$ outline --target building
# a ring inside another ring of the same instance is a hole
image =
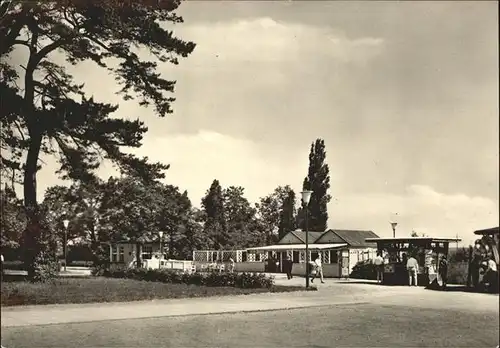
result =
[[[357,262],[373,258],[376,253],[376,243],[367,243],[364,239],[371,238],[379,238],[373,231],[351,230],[330,229],[324,232],[308,231],[309,256],[309,260],[315,260],[320,252],[321,253],[323,266],[323,272],[325,277],[348,277]],[[301,230],[288,232],[276,245],[252,248],[247,249],[247,258],[248,262],[259,262],[264,258],[267,260],[272,259],[278,261],[278,267],[273,271],[283,272],[283,261],[287,256],[291,257],[293,263],[292,274],[297,275],[301,275],[305,274],[305,248],[306,232]]]
[[[137,244],[135,242],[124,240],[118,241],[109,245],[110,262],[116,264],[122,264],[126,265],[130,267],[134,264],[136,255],[136,248]],[[161,249],[160,240],[148,240],[141,244],[140,243],[141,254],[141,258],[143,261],[152,259],[154,254],[155,255],[159,254]],[[164,248],[164,253],[167,253],[167,248]]]
[[[305,232],[300,230],[288,232],[276,245],[249,248],[245,250],[222,251],[208,250],[193,252],[193,259],[197,265],[198,269],[209,263],[220,261],[226,263],[230,256],[236,261],[235,270],[239,272],[283,272],[283,262],[289,254],[293,261],[292,274],[297,275],[305,275]],[[314,260],[321,251],[323,266],[323,272],[326,277],[348,277],[357,262],[373,258],[376,253],[376,243],[366,243],[365,238],[379,238],[374,232],[370,231],[330,229],[324,232],[318,232],[312,231],[308,232],[308,237],[310,260]]]

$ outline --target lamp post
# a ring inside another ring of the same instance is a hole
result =
[[[396,234],[396,227],[398,223],[394,221],[390,221],[391,226],[393,231],[393,238],[395,238]]]
[[[306,255],[305,260],[306,261],[305,265],[306,288],[309,288],[309,250],[308,229],[308,205],[311,197],[312,191],[307,190],[303,190],[305,191],[301,192],[302,198],[302,202],[305,213],[305,244],[306,246],[305,251]]]
[[[160,254],[162,259],[164,257],[163,244],[163,236],[164,232],[163,231],[159,231],[160,243]]]
[[[64,252],[64,270],[66,273],[67,267],[66,269],[67,265],[67,233],[70,220],[66,219],[63,220],[64,230],[64,246],[63,244]]]

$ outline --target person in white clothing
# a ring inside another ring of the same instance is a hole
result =
[[[408,259],[406,265],[409,277],[409,285],[412,286],[412,282],[414,286],[418,286],[418,280],[417,282],[418,275],[418,271],[419,267],[418,262],[412,255]]]
[[[493,259],[489,259],[488,262],[488,271],[498,272],[497,271],[497,267],[496,263]]]
[[[384,260],[380,251],[379,252],[378,250],[377,255],[374,259],[373,262],[375,266],[377,274],[377,283],[381,284],[383,281],[384,264]]]
[[[311,279],[311,283],[313,283],[314,280],[317,275],[319,274],[321,281],[321,283],[324,283],[323,274],[321,257],[321,253],[320,252],[314,262],[315,267],[316,271],[313,275]]]
[[[229,270],[231,273],[234,272],[235,268],[235,262],[233,258],[229,258],[231,259],[228,261],[230,261]]]

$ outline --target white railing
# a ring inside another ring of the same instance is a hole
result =
[[[153,259],[147,259],[143,260],[143,264],[144,268],[153,269],[169,269],[176,270],[184,272],[196,272],[196,267],[193,261],[187,260],[175,260]]]

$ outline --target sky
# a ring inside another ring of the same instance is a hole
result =
[[[143,145],[136,153],[171,165],[165,181],[188,191],[193,204],[197,206],[213,180],[218,179],[223,187],[244,186],[246,197],[253,203],[279,185],[290,185],[298,193],[307,170],[310,144],[317,138],[325,139],[331,182],[328,227],[332,228],[372,230],[382,237],[392,236],[389,220],[397,219],[397,236],[409,236],[412,230],[434,236],[462,238],[467,243],[474,239],[472,231],[499,225],[499,184],[498,15],[496,2],[439,2],[241,1],[187,1],[178,8],[186,23],[175,26],[174,33],[185,40],[192,40],[198,45],[192,55],[177,66],[162,65],[159,70],[167,77],[177,81],[173,114],[161,119],[155,117],[152,111],[118,99],[114,79],[92,64],[84,64],[74,69],[75,76],[85,80],[87,90],[99,100],[120,103],[119,116],[142,118],[150,128]],[[50,186],[58,183],[53,160],[43,159],[47,164],[39,174],[39,196]],[[99,173],[105,178],[113,173],[111,166],[104,166]]]

